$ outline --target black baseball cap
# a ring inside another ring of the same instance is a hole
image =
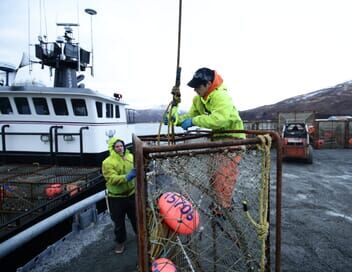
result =
[[[214,74],[215,74],[214,70],[209,69],[209,68],[204,67],[199,69],[198,69],[193,76],[193,78],[189,81],[187,85],[192,88],[196,88],[203,84],[204,86],[208,81],[213,82],[214,78]]]

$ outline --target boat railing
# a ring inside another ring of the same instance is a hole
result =
[[[79,154],[76,155],[80,158],[80,164],[84,163],[83,162],[83,131],[89,129],[88,125],[79,128],[79,132],[59,132],[57,131],[64,128],[61,124],[60,126],[56,125],[50,127],[48,132],[7,132],[6,129],[12,125],[6,124],[1,127],[2,151],[0,152],[4,155],[10,155],[10,151],[7,150],[6,136],[13,135],[33,136],[38,135],[42,141],[49,141],[49,150],[48,154],[51,158],[51,163],[57,163],[57,155],[60,153],[59,148],[59,136],[61,136],[68,141],[73,140],[74,135],[79,137]],[[6,163],[6,156],[3,156],[3,163]]]

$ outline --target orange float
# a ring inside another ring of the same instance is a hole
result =
[[[66,186],[66,190],[69,192],[70,196],[73,196],[78,193],[79,189],[79,186],[75,184],[69,184]]]
[[[320,149],[324,144],[324,140],[322,139],[320,139],[316,141],[315,144],[315,148]]]
[[[171,260],[170,260],[166,258],[158,258],[160,259],[156,259],[152,264],[152,272],[175,272],[177,271],[176,267]]]
[[[352,146],[352,138],[350,138],[348,142],[350,146],[351,144]]]
[[[166,192],[159,198],[158,203],[160,214],[163,218],[164,222],[173,230],[179,234],[188,235],[194,232],[197,228],[199,224],[199,213],[187,199],[178,193],[174,192]]]
[[[313,126],[309,126],[308,131],[309,134],[314,134],[315,132],[315,127]]]
[[[53,184],[49,184],[45,189],[45,193],[48,198],[52,198],[62,193],[62,185],[59,183],[55,183]]]

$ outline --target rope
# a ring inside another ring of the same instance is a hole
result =
[[[261,242],[261,264],[260,262],[261,271],[265,271],[265,262],[266,238],[268,234],[269,230],[269,224],[267,220],[268,210],[268,200],[269,184],[270,162],[270,153],[272,138],[267,134],[265,135],[258,135],[257,137],[260,139],[261,143],[257,145],[257,148],[262,151],[262,159],[261,182],[261,189],[259,195],[259,222],[257,223],[252,217],[249,211],[247,201],[242,201],[244,211],[248,219],[252,223],[256,230],[258,238]]]
[[[176,79],[175,86],[173,87],[171,92],[172,96],[172,100],[167,107],[163,115],[162,114],[162,118],[167,115],[168,119],[168,127],[167,136],[169,145],[175,143],[175,134],[174,125],[176,120],[172,120],[174,115],[176,114],[178,109],[177,106],[181,101],[180,82],[181,74],[180,59],[181,43],[182,9],[182,0],[179,0],[179,7],[178,30],[178,34],[177,57],[177,62]],[[160,121],[157,139],[157,144],[160,145],[160,139],[161,127],[163,123],[163,120]]]

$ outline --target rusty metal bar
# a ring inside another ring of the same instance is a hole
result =
[[[147,199],[146,182],[144,178],[145,175],[144,168],[143,143],[138,137],[133,134],[133,142],[135,149],[135,156],[134,156],[137,173],[136,180],[136,199],[137,221],[137,228],[138,236],[137,234],[138,246],[138,260],[139,266],[140,271],[150,271],[149,266],[148,242],[147,231],[146,206],[145,199]]]
[[[277,272],[281,271],[281,221],[282,213],[281,215],[282,205],[282,143],[280,135],[277,133],[270,133],[271,137],[273,138],[276,145],[276,179],[277,177],[276,184],[276,224],[275,235],[276,233],[275,242],[275,271]]]
[[[221,141],[202,143],[179,144],[175,145],[167,146],[161,146],[145,147],[143,148],[144,152],[144,154],[152,153],[167,152],[173,151],[190,150],[198,149],[211,148],[215,148],[229,146],[238,146],[248,144],[257,144],[261,142],[258,139],[254,138],[252,139],[241,140],[225,141]]]

